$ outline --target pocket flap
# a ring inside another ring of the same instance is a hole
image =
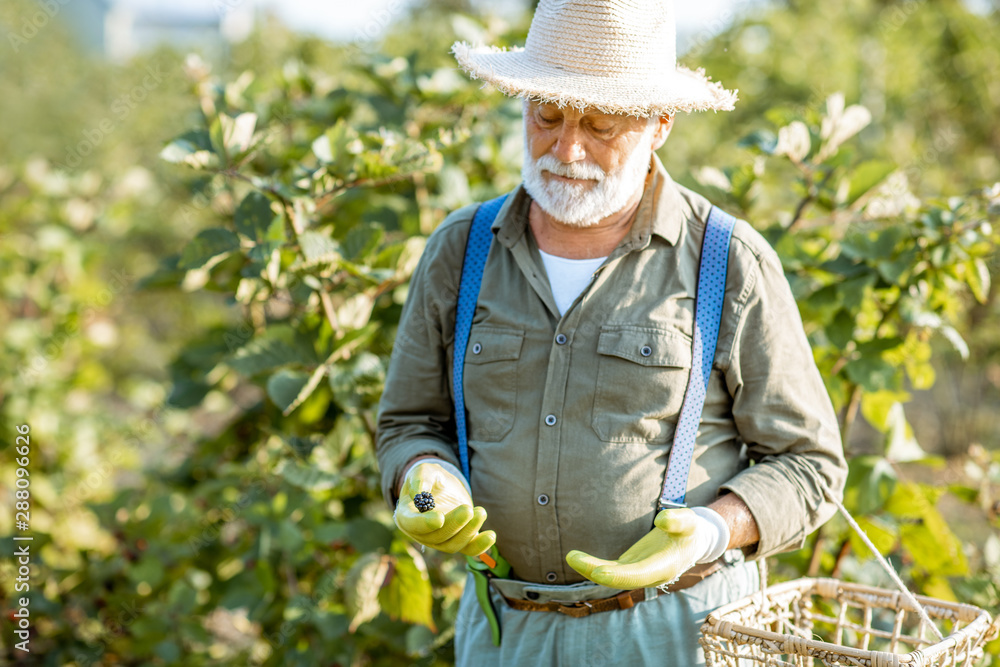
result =
[[[505,360],[517,360],[520,354],[524,336],[524,332],[519,330],[501,329],[482,327],[471,332],[465,359],[466,363],[481,364]]]
[[[691,341],[679,333],[651,327],[616,327],[603,327],[599,337],[598,350],[600,354],[613,356],[646,366],[691,368]]]

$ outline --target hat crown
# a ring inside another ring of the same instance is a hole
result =
[[[600,77],[614,77],[626,73],[643,77],[655,77],[657,73],[676,69],[676,32],[673,0],[540,0],[525,43],[526,56],[538,64],[560,70]]]

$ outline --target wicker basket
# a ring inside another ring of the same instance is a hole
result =
[[[704,650],[707,667],[812,667],[816,665],[845,665],[871,667],[972,667],[983,655],[983,644],[1000,633],[1000,615],[993,621],[987,611],[974,606],[913,595],[840,501],[827,487],[824,492],[899,589],[892,591],[830,579],[803,578],[767,587],[766,560],[760,561],[762,591],[719,608],[708,615],[699,640]],[[943,622],[948,634],[943,636],[935,621]]]
[[[758,665],[789,667],[811,667],[815,665],[852,665],[869,667],[910,666],[971,666],[983,656],[983,645],[996,630],[989,613],[977,607],[920,596],[915,597],[931,619],[942,621],[949,632],[943,639],[927,638],[927,623],[921,622],[916,608],[902,593],[830,579],[803,578],[768,587],[765,591],[724,606],[709,614],[700,632],[707,667],[749,667]]]

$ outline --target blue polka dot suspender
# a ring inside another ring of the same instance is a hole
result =
[[[491,227],[507,197],[505,195],[480,205],[474,217],[467,243],[460,283],[456,315],[453,361],[453,394],[461,469],[467,480],[471,481],[468,451],[466,417],[464,397],[464,365],[470,332],[482,281],[483,273],[493,236]]]
[[[691,462],[717,342],[724,297],[730,240],[736,219],[714,206],[710,214],[703,244],[696,298],[696,318],[692,346],[692,368],[672,447],[658,508],[683,506]],[[506,199],[506,195],[481,205],[474,216],[467,245],[459,291],[454,338],[453,389],[460,462],[463,473],[468,480],[470,475],[463,379],[465,357],[486,261],[493,237],[491,227]]]
[[[718,338],[724,299],[730,241],[736,218],[713,206],[710,214],[703,242],[696,299],[696,314],[692,346],[692,362],[688,385],[675,433],[666,474],[657,508],[684,506],[690,467]]]

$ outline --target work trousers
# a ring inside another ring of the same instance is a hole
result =
[[[501,622],[502,640],[499,648],[492,643],[490,627],[477,599],[472,576],[467,579],[456,622],[456,667],[600,667],[605,665],[694,667],[704,664],[704,656],[698,641],[700,627],[708,613],[722,605],[751,594],[760,589],[756,565],[744,562],[739,552],[728,552],[727,556],[737,553],[722,569],[690,588],[666,595],[656,595],[656,589],[647,589],[646,599],[629,609],[604,612],[576,618],[557,612],[517,611],[508,606],[501,596],[500,588],[507,597],[527,599],[529,590],[537,603],[555,600],[570,602],[610,597],[619,591],[588,582],[571,586],[549,586],[508,580],[492,582],[491,594]]]

